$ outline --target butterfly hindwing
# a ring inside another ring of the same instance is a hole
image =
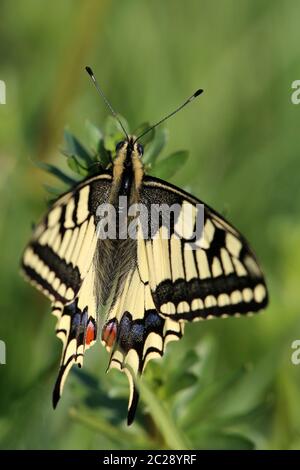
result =
[[[95,282],[95,272],[93,264],[89,270],[75,299],[69,304],[63,305],[58,302],[54,303],[52,307],[52,313],[58,317],[56,329],[56,334],[62,341],[63,345],[60,369],[54,389],[53,394],[53,404],[54,408],[62,394],[64,384],[71,367],[76,363],[80,368],[83,363],[83,359],[85,351],[96,342],[98,328],[97,309],[97,296],[94,290]]]
[[[126,373],[129,381],[130,391],[128,410],[128,424],[133,421],[138,401],[138,393],[136,383],[137,377],[143,373],[149,360],[161,357],[165,351],[166,344],[170,341],[181,339],[183,332],[183,323],[169,319],[162,318],[156,310],[150,289],[148,267],[143,266],[143,276],[138,268],[128,274],[121,296],[117,298],[109,313],[106,323],[102,331],[102,339],[107,349],[112,351],[108,369],[116,368]]]
[[[165,236],[166,227],[161,223],[155,235],[145,240],[145,254],[140,253],[138,257],[138,263],[143,264],[148,263],[150,275],[150,285],[154,303],[158,312],[165,317],[181,320],[191,320],[245,314],[251,312],[256,312],[266,306],[268,301],[267,289],[262,273],[254,255],[247,242],[241,234],[218,214],[204,204],[204,223],[201,237],[191,249],[189,237],[185,238],[176,236],[176,228],[181,221],[181,231],[188,233],[194,229],[197,215],[197,204],[202,204],[199,200],[177,188],[156,178],[145,177],[141,200],[150,208],[150,204],[154,201],[166,202],[170,206],[178,203],[182,209],[177,219],[171,225],[169,238]],[[192,209],[186,212],[190,216],[183,218],[183,208]]]

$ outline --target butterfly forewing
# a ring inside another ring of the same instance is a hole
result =
[[[190,239],[176,236],[176,225],[179,220],[175,220],[170,228],[170,236],[167,240],[164,233],[166,229],[162,221],[155,236],[145,240],[145,251],[139,250],[139,256],[138,263],[143,264],[148,263],[150,275],[150,284],[154,303],[159,313],[165,317],[181,320],[188,320],[244,314],[258,311],[266,306],[268,302],[268,297],[264,278],[256,259],[247,242],[241,234],[218,214],[204,204],[204,224],[199,243],[191,248]],[[180,206],[202,204],[199,200],[177,188],[156,178],[145,177],[142,195],[142,201],[149,206],[152,201],[168,201],[169,205],[180,204]],[[189,224],[186,228],[187,233],[195,225],[196,211],[191,211],[192,219],[186,218]]]
[[[81,184],[75,189],[59,198],[35,229],[31,240],[24,252],[22,260],[22,269],[25,276],[52,301],[58,300],[64,304],[74,299],[91,265],[97,244],[96,227],[96,210],[98,205],[107,200],[111,180],[111,176],[104,174],[91,179]]]

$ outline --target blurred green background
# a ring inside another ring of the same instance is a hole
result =
[[[7,85],[7,105],[0,105],[0,238],[0,337],[7,345],[7,364],[0,367],[0,448],[36,449],[236,448],[300,449],[300,368],[291,363],[291,342],[300,338],[300,249],[299,198],[300,147],[299,130],[300,107],[291,103],[291,82],[300,78],[299,47],[299,25],[300,5],[297,0],[285,2],[253,0],[193,1],[169,0],[79,1],[71,0],[46,2],[1,0],[0,77]],[[19,258],[31,232],[31,225],[44,212],[47,195],[43,183],[52,184],[53,178],[36,169],[31,162],[36,160],[65,165],[60,153],[65,125],[84,141],[86,119],[101,127],[108,113],[83,70],[86,64],[91,65],[114,107],[125,116],[133,128],[146,121],[154,122],[172,109],[199,87],[205,90],[204,95],[167,123],[170,138],[165,152],[186,149],[190,151],[189,159],[172,180],[226,215],[250,240],[264,269],[269,287],[271,303],[266,312],[256,317],[213,321],[187,325],[184,339],[169,346],[167,356],[149,367],[143,383],[147,384],[136,421],[129,429],[126,425],[127,379],[117,372],[104,375],[108,357],[99,344],[86,355],[84,371],[71,373],[57,411],[51,408],[51,394],[57,371],[61,345],[54,335],[55,320],[49,313],[50,303],[19,277]]]

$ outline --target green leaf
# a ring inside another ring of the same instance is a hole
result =
[[[107,135],[104,140],[104,147],[105,149],[113,154],[115,153],[116,144],[123,139],[123,134],[119,133],[112,136]]]
[[[106,435],[120,445],[121,445],[122,440],[128,439],[128,435],[126,431],[117,428],[111,424],[105,419],[98,415],[96,419],[94,415],[88,414],[82,410],[78,410],[73,407],[69,409],[69,416],[74,420],[89,428],[94,432]]]
[[[215,337],[211,335],[208,335],[203,338],[201,342],[195,346],[194,351],[198,358],[190,368],[191,371],[198,377],[201,382],[202,386],[210,385],[215,378],[218,360],[218,346]]]
[[[67,130],[65,130],[64,134],[64,138],[66,147],[64,153],[68,156],[74,155],[79,158],[85,163],[87,167],[93,162],[93,159],[91,155],[88,151],[78,139],[71,133]]]
[[[98,154],[100,145],[100,142],[103,141],[103,134],[100,129],[88,120],[86,122],[87,139],[90,147],[95,154]]]
[[[50,208],[57,199],[59,197],[65,192],[69,189],[67,188],[59,188],[55,187],[45,184],[43,184],[44,189],[48,192],[49,195],[51,195],[50,197],[46,197],[46,201],[47,207],[49,207]]]
[[[153,165],[155,162],[158,156],[166,144],[168,139],[168,132],[166,129],[162,128],[157,128],[155,134],[155,136],[152,142],[148,145],[143,157],[143,161],[145,164],[149,164]]]
[[[218,413],[223,401],[241,379],[245,374],[245,368],[240,368],[239,370],[214,380],[211,384],[203,388],[200,377],[198,384],[194,388],[193,394],[189,395],[188,406],[186,409],[182,409],[182,413],[179,420],[182,426],[187,429],[191,426],[195,425],[198,421],[211,419]]]
[[[76,376],[76,377],[80,383],[84,384],[84,386],[88,389],[97,390],[98,392],[99,388],[99,380],[95,377],[89,372],[82,369],[75,369],[75,368],[71,370],[72,374],[72,375]]]
[[[59,196],[65,191],[61,188],[58,188],[50,186],[51,185],[43,184],[43,186],[48,193],[55,196]]]
[[[105,147],[103,139],[101,142],[100,140],[99,151],[98,156],[97,156],[99,161],[103,168],[106,168],[111,161],[111,156],[110,158],[111,153]]]
[[[114,135],[120,133],[124,134],[123,130],[120,124],[117,119],[113,116],[109,115],[106,119],[104,128],[105,130],[105,136],[110,135]],[[119,114],[118,113],[118,117],[122,123],[125,129],[128,134],[130,133],[128,123],[124,117]]]
[[[286,342],[287,340],[281,337],[274,341],[272,348],[255,364],[247,368],[247,372],[239,383],[231,390],[230,397],[222,400],[222,413],[226,414],[241,413],[251,409],[261,402],[261,398],[272,382],[278,372],[278,364],[285,353]]]
[[[197,378],[194,374],[188,372],[184,372],[184,370],[182,370],[180,375],[176,376],[175,374],[170,377],[168,377],[168,381],[164,384],[164,395],[167,396],[171,397],[178,392],[188,388],[196,384]]]
[[[156,162],[151,173],[155,176],[159,177],[163,179],[169,179],[184,165],[188,158],[189,153],[186,151],[179,151],[171,154],[163,159]]]
[[[77,158],[73,155],[72,155],[67,158],[67,163],[70,169],[77,174],[82,176],[85,177],[88,175],[89,171],[89,169],[81,165]]]
[[[188,433],[189,438],[194,441],[198,448],[208,450],[222,450],[226,449],[237,450],[254,450],[256,447],[255,443],[247,437],[237,432],[221,431],[202,424],[201,424],[189,430]]]
[[[70,186],[72,186],[78,182],[78,180],[74,179],[66,174],[61,170],[55,166],[54,165],[39,161],[40,162],[35,162],[35,165],[39,168],[51,174],[62,181],[66,184]]]
[[[196,384],[198,379],[197,374],[192,371],[194,364],[199,361],[199,357],[194,349],[188,351],[180,358],[175,361],[171,361],[171,354],[165,358],[166,369],[163,373],[162,379],[163,387],[163,397],[170,397],[174,398],[174,395],[181,391],[188,389]],[[160,367],[160,372],[162,372]]]
[[[219,427],[224,426],[232,428],[240,428],[245,429],[245,427],[250,428],[255,425],[256,422],[264,416],[271,411],[273,405],[272,398],[263,401],[251,409],[247,410],[243,413],[232,414],[228,413],[220,414],[216,415],[211,421]]]
[[[101,130],[89,121],[87,121],[86,124],[88,135],[88,141],[91,148],[95,154],[94,159],[95,162],[99,162],[104,169],[110,162],[110,154],[106,149],[104,145],[104,136]],[[93,169],[91,173],[94,173]]]
[[[125,136],[124,137],[124,132],[117,119],[112,116],[108,116],[105,123],[105,130],[104,145],[105,149],[113,153],[115,152],[116,145],[120,140],[124,140]],[[127,122],[122,116],[118,115],[127,133],[129,133],[129,127]]]
[[[147,132],[147,134],[143,137],[142,137],[140,143],[144,146],[148,145],[154,139],[155,135],[155,129],[150,130],[152,131]],[[147,122],[142,124],[136,129],[135,128],[134,135],[137,137],[146,131],[151,127],[151,124]]]

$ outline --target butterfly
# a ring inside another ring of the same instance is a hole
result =
[[[68,373],[74,364],[82,366],[85,353],[99,338],[110,354],[108,369],[115,368],[126,373],[129,381],[128,425],[134,420],[139,397],[136,378],[142,375],[149,360],[162,357],[169,341],[179,340],[183,336],[185,323],[205,319],[238,316],[261,310],[268,305],[268,293],[263,274],[254,254],[245,238],[218,213],[195,197],[167,182],[145,174],[143,163],[143,147],[138,138],[128,135],[124,128],[126,138],[117,144],[116,155],[110,167],[86,179],[58,198],[36,227],[23,255],[22,268],[25,277],[51,301],[52,313],[57,317],[56,334],[63,342],[60,368],[53,393],[54,408],[60,399]],[[180,208],[167,219],[151,209],[163,205],[165,209]],[[118,235],[114,237],[102,236],[110,220],[114,220]],[[141,204],[146,214],[143,219],[131,217],[130,208]],[[201,234],[195,238],[194,231],[201,207],[203,218]],[[134,222],[134,236],[120,235],[120,230]],[[113,208],[115,217],[105,218],[98,210],[104,207]],[[201,89],[182,105],[180,109],[200,93]],[[97,87],[91,68],[86,68]],[[100,308],[106,312],[103,316],[99,314]],[[156,225],[152,220],[156,213]],[[191,248],[191,240],[196,242]]]

